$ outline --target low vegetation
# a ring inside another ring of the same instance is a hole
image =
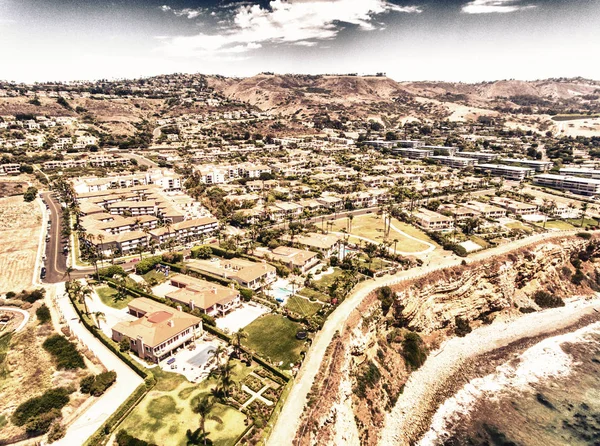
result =
[[[375,363],[369,361],[361,367],[361,369],[358,373],[356,377],[356,384],[354,390],[354,392],[358,398],[365,398],[367,395],[367,389],[372,388],[378,383],[381,377],[381,373]]]
[[[561,307],[565,305],[564,301],[561,298],[551,294],[549,292],[542,290],[535,292],[533,298],[534,302],[541,308],[552,308]]]
[[[31,435],[38,435],[47,432],[53,422],[57,419],[61,417],[61,410],[69,401],[69,395],[73,390],[63,387],[50,389],[41,395],[30,399],[19,405],[13,414],[11,420],[16,426],[25,426],[26,431]]]
[[[415,370],[421,367],[425,362],[428,353],[424,343],[420,336],[414,332],[407,332],[402,343],[402,354],[407,364],[411,369]]]
[[[76,348],[76,345],[68,340],[63,336],[56,334],[47,338],[45,342],[42,344],[43,348],[51,354],[59,370],[68,370],[86,368],[83,357]]]
[[[82,393],[89,394],[96,397],[100,396],[115,382],[117,377],[116,372],[112,371],[108,371],[95,375],[89,375],[83,378],[80,382],[80,390]]]
[[[51,316],[49,308],[44,304],[42,304],[36,311],[36,316],[40,323],[43,324],[49,323],[51,320]]]

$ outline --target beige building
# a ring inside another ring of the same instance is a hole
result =
[[[294,243],[302,248],[321,253],[327,258],[341,251],[341,238],[334,234],[307,233],[295,237],[293,241]]]
[[[136,298],[129,303],[128,312],[139,319],[132,321],[120,322],[112,328],[112,339],[117,342],[121,342],[124,338],[129,340],[131,350],[141,358],[156,363],[167,358],[175,350],[195,341],[196,338],[202,334],[203,330],[201,319],[189,314],[170,307],[147,298]]]
[[[234,309],[239,307],[241,303],[239,291],[233,287],[225,287],[215,283],[181,274],[177,274],[170,278],[170,284],[178,288],[178,290],[167,293],[165,297],[177,303],[186,305],[191,309],[198,308],[205,313],[212,316],[221,316],[226,314]]]
[[[241,286],[255,290],[259,289],[265,285],[271,283],[276,280],[276,268],[264,261],[259,263],[239,258],[227,259],[215,258],[208,260],[203,260],[195,259],[189,261],[190,266],[202,272],[206,272],[214,275],[236,281]]]
[[[449,229],[454,227],[454,222],[452,217],[448,217],[444,215],[429,210],[424,208],[420,208],[413,216],[417,224],[424,229],[434,231]]]

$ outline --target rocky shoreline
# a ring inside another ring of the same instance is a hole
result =
[[[414,445],[430,427],[433,416],[441,404],[474,378],[481,377],[493,372],[497,366],[508,361],[543,339],[571,332],[600,320],[600,314],[594,307],[600,307],[600,296],[589,299],[574,299],[564,307],[526,315],[514,319],[496,323],[475,330],[464,338],[452,338],[447,341],[437,350],[432,352],[422,368],[412,373],[396,405],[387,416],[384,429],[381,434],[380,445]]]

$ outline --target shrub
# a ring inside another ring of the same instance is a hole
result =
[[[130,341],[127,337],[123,337],[119,343],[119,350],[122,352],[127,352],[130,350],[131,346]]]
[[[581,283],[585,278],[585,276],[581,270],[581,269],[578,268],[575,273],[571,278],[571,282],[576,285],[580,285]]]
[[[56,362],[58,370],[66,370],[82,368],[86,367],[82,356],[77,349],[74,343],[71,342],[61,335],[56,334],[47,338],[41,346],[52,355]]]
[[[63,387],[50,389],[40,396],[32,398],[19,405],[12,416],[11,421],[18,426],[22,426],[40,415],[49,412],[53,409],[62,409],[69,401],[69,390]]]
[[[243,300],[247,302],[250,301],[253,295],[253,290],[244,288],[240,290],[240,295]]]
[[[368,362],[362,369],[359,373],[356,378],[357,383],[354,390],[356,395],[360,398],[365,398],[367,388],[373,388],[377,383],[381,377],[381,373],[376,365],[372,361],[368,361]]]
[[[35,200],[37,196],[38,192],[37,188],[33,187],[28,187],[28,188],[24,194],[24,200],[27,202],[31,202]]]
[[[146,274],[151,270],[159,263],[162,261],[162,256],[155,256],[151,257],[147,257],[136,264],[136,273],[140,275]]]
[[[536,310],[532,307],[526,306],[528,307],[521,307],[519,308],[519,312],[524,313],[522,314],[527,314],[535,312]]]
[[[541,308],[553,308],[560,307],[565,305],[564,301],[559,297],[553,295],[546,291],[540,290],[535,293],[533,297],[534,302]]]
[[[465,336],[472,331],[472,328],[470,327],[469,322],[465,319],[459,316],[455,316],[455,334],[460,337],[464,337]]]
[[[18,299],[24,301],[24,302],[33,303],[39,300],[44,298],[45,294],[45,289],[41,288],[29,292],[24,290],[17,296]]]
[[[158,445],[151,443],[141,440],[130,435],[124,430],[120,430],[116,436],[117,446],[156,446]]]
[[[580,232],[576,234],[578,238],[579,237],[582,238],[586,240],[590,240],[592,238],[592,234],[587,232]]]
[[[402,354],[407,364],[413,369],[417,369],[424,364],[427,357],[427,351],[421,338],[417,333],[409,332],[405,336],[402,342]]]
[[[28,435],[32,436],[36,436],[41,435],[47,432],[52,424],[55,420],[61,417],[61,409],[53,408],[48,411],[40,414],[30,419],[25,425],[25,429]]]
[[[110,265],[110,266],[103,268],[98,271],[100,276],[102,276],[112,278],[115,276],[118,276],[125,277],[127,274],[121,266],[117,265]]]
[[[48,439],[49,443],[52,443],[64,437],[66,433],[66,429],[60,422],[56,422],[51,425],[51,426],[48,432]]]
[[[42,304],[36,311],[36,316],[41,324],[43,324],[47,323],[51,321],[51,316],[49,308],[44,304]]]
[[[89,394],[93,384],[94,384],[96,377],[92,374],[88,375],[81,379],[80,384],[80,392],[85,394]]]
[[[192,253],[192,257],[202,259],[208,259],[212,257],[213,255],[213,251],[211,247],[206,245],[202,245],[204,246],[199,246],[192,248],[191,253]]]
[[[377,296],[380,301],[383,314],[386,315],[394,302],[394,294],[392,290],[389,286],[385,286],[377,290]]]
[[[173,264],[174,263],[178,263],[182,261],[184,256],[180,253],[172,252],[170,253],[166,253],[162,255],[162,261]]]
[[[91,387],[89,393],[94,396],[101,396],[116,380],[116,372],[112,371],[109,371],[98,374],[95,379]]]

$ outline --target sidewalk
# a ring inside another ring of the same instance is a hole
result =
[[[87,346],[108,370],[114,370],[117,374],[117,380],[108,390],[105,394],[100,397],[77,418],[74,423],[68,426],[66,436],[53,444],[59,446],[65,446],[82,445],[134,391],[143,381],[132,369],[123,362],[83,326],[68,297],[65,296],[65,284],[62,282],[55,285],[56,289],[56,303],[59,311],[66,321],[73,334],[78,338],[80,342]]]

